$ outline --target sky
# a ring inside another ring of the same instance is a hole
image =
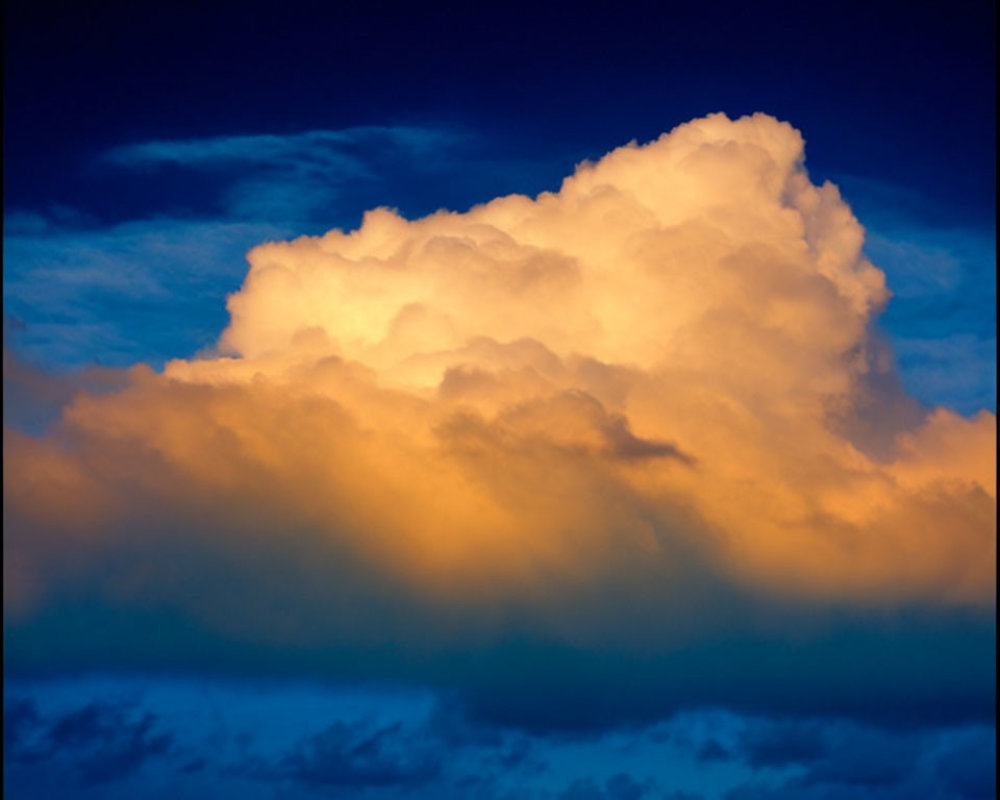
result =
[[[16,1],[4,7],[4,788],[14,797],[470,798],[738,800],[745,798],[982,798],[995,796],[996,539],[995,8],[982,1],[947,9],[881,2],[818,8],[767,3],[702,6],[618,3],[590,10],[578,5],[243,3],[62,4]]]

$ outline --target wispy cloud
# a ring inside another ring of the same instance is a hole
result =
[[[945,336],[920,338],[900,336],[894,340],[895,348],[907,388],[919,397],[929,400],[938,399],[968,414],[983,408],[994,408],[996,404],[997,380],[996,372],[997,354],[995,337],[981,337],[968,333],[958,333]]]
[[[123,169],[145,171],[171,167],[214,174],[229,215],[244,219],[257,219],[273,221],[323,219],[326,223],[337,216],[342,192],[348,184],[353,192],[413,176],[431,173],[448,163],[443,154],[455,155],[457,150],[468,149],[470,133],[440,128],[405,126],[365,126],[332,131],[313,131],[284,135],[262,134],[143,142],[115,147],[103,154],[100,162]]]
[[[4,238],[4,313],[20,322],[10,333],[10,343],[24,356],[41,365],[82,366],[97,359],[108,365],[122,366],[139,361],[161,363],[165,359],[195,352],[213,339],[224,322],[218,300],[237,287],[245,268],[245,252],[253,243],[289,234],[289,229],[265,223],[163,219],[136,221],[105,227],[66,226],[38,216],[15,216]]]
[[[467,136],[437,128],[406,126],[360,126],[338,130],[317,130],[285,135],[264,134],[238,135],[176,140],[157,140],[118,146],[107,151],[102,157],[106,162],[129,168],[155,167],[167,164],[175,164],[195,168],[219,168],[231,166],[313,166],[332,171],[335,176],[343,169],[346,176],[371,175],[370,169],[357,154],[358,149],[379,148],[399,149],[415,155],[432,156],[443,148],[465,140]]]
[[[908,390],[927,404],[946,404],[966,414],[996,407],[996,333],[994,315],[996,305],[995,258],[995,238],[989,231],[925,226],[918,228],[898,225],[885,233],[868,233],[865,252],[885,270],[895,295],[879,323],[892,334],[903,377]]]

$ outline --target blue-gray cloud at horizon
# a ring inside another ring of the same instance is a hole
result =
[[[316,798],[333,795],[383,798],[530,798],[542,800],[646,798],[650,800],[718,800],[746,797],[863,797],[869,800],[928,797],[938,800],[981,800],[996,791],[990,756],[996,743],[992,724],[882,728],[833,717],[743,715],[708,709],[667,717],[642,726],[606,729],[569,736],[527,732],[470,718],[463,707],[444,695],[374,686],[331,686],[284,682],[223,683],[193,678],[93,676],[54,680],[8,682],[4,692],[5,790],[37,797],[123,798],[138,790],[150,798],[218,796]]]

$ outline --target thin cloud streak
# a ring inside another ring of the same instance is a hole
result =
[[[102,161],[128,168],[138,168],[173,164],[205,168],[229,166],[234,164],[266,166],[311,163],[334,170],[345,168],[348,174],[361,175],[371,174],[362,162],[347,151],[358,146],[378,146],[404,149],[415,154],[430,152],[466,140],[468,136],[436,128],[409,126],[360,126],[338,130],[318,130],[286,135],[260,134],[222,136],[182,140],[158,140],[118,146],[103,154]]]

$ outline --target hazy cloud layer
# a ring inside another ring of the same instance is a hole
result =
[[[170,752],[174,738],[158,728],[155,716],[148,712],[139,714],[132,705],[112,702],[91,702],[51,718],[43,718],[30,698],[11,699],[4,709],[4,741],[5,763],[23,768],[68,769],[72,771],[77,782],[83,786],[96,786],[120,780],[140,769],[146,761],[163,757]]]
[[[262,245],[249,253],[250,273],[228,304],[231,320],[213,356],[169,363],[161,374],[136,366],[122,392],[78,395],[45,437],[8,431],[5,441],[5,588],[13,665],[169,665],[405,677],[472,687],[480,713],[544,725],[573,724],[555,706],[598,717],[709,702],[861,709],[982,711],[992,700],[992,629],[995,576],[995,415],[922,410],[897,384],[888,347],[871,334],[871,322],[890,297],[881,272],[863,257],[864,231],[833,185],[813,186],[803,168],[803,140],[791,126],[761,115],[734,121],[715,115],[681,126],[647,146],[629,145],[577,170],[556,194],[502,197],[462,214],[442,212],[412,222],[385,208],[371,211],[358,230]],[[603,687],[582,710],[571,699],[580,687]],[[958,665],[939,654],[945,642],[969,656]],[[511,700],[510,693],[526,675],[532,683]],[[849,666],[855,657],[871,658],[869,670]]]
[[[267,223],[165,219],[133,221],[106,227],[60,224],[34,214],[10,215],[4,222],[4,313],[17,327],[10,339],[20,353],[35,362],[63,367],[88,365],[96,359],[108,365],[120,366],[143,360],[159,364],[180,352],[193,352],[208,343],[226,319],[219,307],[219,297],[239,284],[240,254],[252,243],[285,235],[290,229]]]
[[[996,340],[995,319],[996,297],[996,234],[973,229],[944,229],[910,220],[907,224],[884,222],[885,228],[875,235],[869,228],[864,250],[888,274],[895,298],[879,322],[893,332],[894,347],[904,382],[911,393],[927,402],[943,404],[967,414],[996,407]]]
[[[726,797],[826,797],[974,799],[995,796],[995,732],[990,724],[886,729],[834,718],[778,717],[699,710],[646,725],[568,736],[531,734],[475,721],[451,698],[382,687],[326,687],[288,682],[236,683],[119,677],[9,683],[5,690],[4,790],[11,795],[37,798],[218,797],[274,798],[368,797],[448,800],[471,797],[500,800],[719,800]]]

